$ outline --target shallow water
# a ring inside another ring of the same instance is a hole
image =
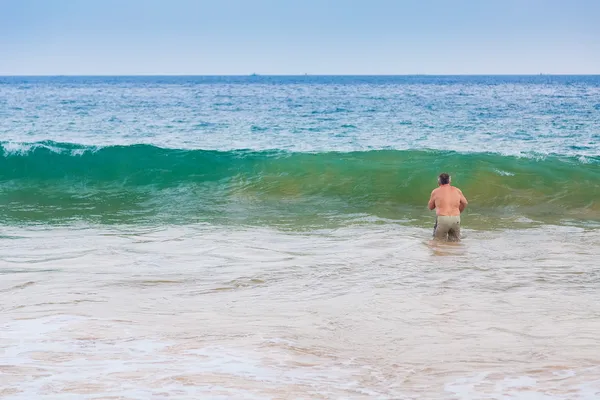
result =
[[[0,246],[0,354],[0,397],[8,399],[102,399],[282,398],[507,399],[594,399],[600,395],[600,356],[593,350],[600,347],[600,304],[598,263],[600,236],[596,230],[559,226],[492,232],[467,230],[462,243],[448,244],[429,241],[430,231],[393,224],[366,225],[310,232],[285,232],[267,228],[235,228],[204,225],[127,229],[100,227],[6,228]]]

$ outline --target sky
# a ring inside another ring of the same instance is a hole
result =
[[[444,74],[600,74],[600,0],[0,0],[0,75],[245,75],[253,73],[282,75],[313,74],[367,75]]]

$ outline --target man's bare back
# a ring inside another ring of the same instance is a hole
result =
[[[442,239],[446,239],[454,241],[460,240],[460,215],[468,205],[467,200],[460,189],[450,185],[450,176],[444,173],[439,176],[438,181],[439,187],[432,191],[428,206],[430,210],[436,209],[436,223],[434,229],[434,237]]]
[[[436,209],[436,215],[441,216],[459,216],[466,207],[468,203],[461,190],[448,184],[445,184],[433,190],[431,196],[429,203],[429,209],[431,210]]]

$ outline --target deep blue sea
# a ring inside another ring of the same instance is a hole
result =
[[[304,152],[425,149],[452,150],[463,152],[491,152],[507,155],[532,154],[553,154],[575,156],[597,156],[600,149],[600,76],[358,76],[309,76],[291,77],[249,76],[245,77],[0,77],[0,132],[3,142],[32,143],[48,140],[89,145],[118,145],[145,144],[178,149],[228,150],[241,149],[261,150],[276,149]]]

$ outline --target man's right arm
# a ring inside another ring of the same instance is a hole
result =
[[[434,189],[431,194],[430,199],[428,203],[428,206],[429,210],[433,210],[435,207],[435,189]]]

